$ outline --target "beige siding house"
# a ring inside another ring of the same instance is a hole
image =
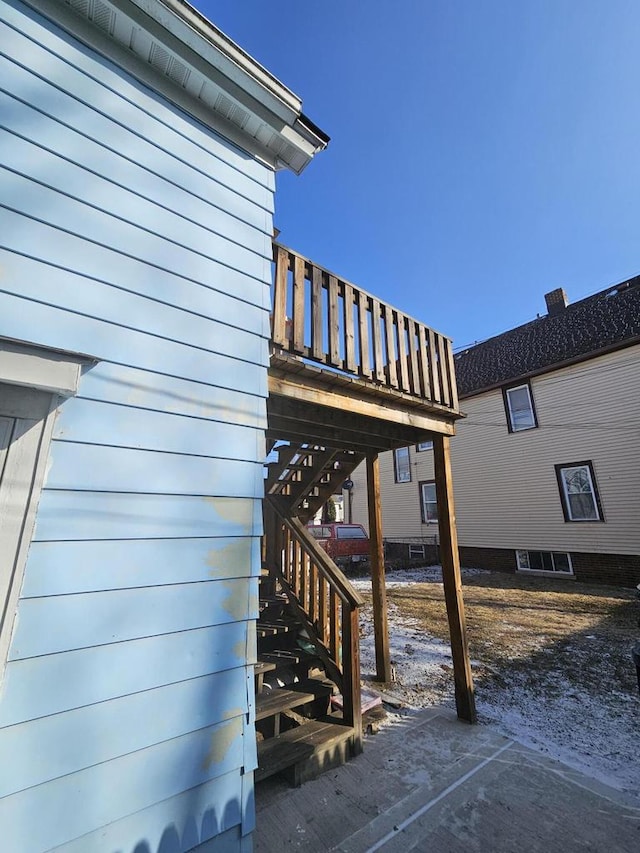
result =
[[[640,582],[640,281],[638,277],[568,306],[562,290],[546,295],[548,314],[460,353],[455,359],[463,410],[467,417],[458,423],[452,454],[459,540],[462,564],[632,586]],[[419,445],[381,456],[383,523],[390,556],[418,557],[438,533],[433,492],[433,454]],[[366,490],[362,472],[355,471],[352,502],[354,521],[366,523]],[[434,556],[428,546],[424,557]]]

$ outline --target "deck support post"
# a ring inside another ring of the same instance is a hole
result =
[[[342,607],[342,658],[344,678],[343,683],[343,714],[345,723],[354,729],[353,743],[352,747],[354,754],[362,753],[362,722],[360,676],[359,637],[359,616],[358,609],[351,607],[344,601]]]
[[[450,440],[448,436],[435,434],[434,439],[434,459],[441,559],[444,590],[451,642],[455,687],[455,696],[458,718],[473,723],[477,721],[473,683],[469,656],[461,582],[460,565],[454,504],[450,454]]]
[[[369,529],[371,556],[370,562],[371,567],[376,667],[376,680],[386,683],[392,681],[390,659],[385,576],[384,553],[382,530],[379,460],[378,454],[371,453],[367,455],[367,482]]]

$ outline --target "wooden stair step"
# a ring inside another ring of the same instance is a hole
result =
[[[312,692],[306,692],[281,688],[264,691],[256,697],[256,720],[260,720],[306,704],[317,699],[316,694]]]
[[[285,664],[293,665],[301,663],[303,661],[315,661],[318,656],[302,651],[280,650],[273,650],[259,653],[259,660],[271,662],[276,664],[287,665]]]
[[[276,737],[259,742],[257,746],[258,758],[258,768],[255,773],[255,781],[259,782],[275,774],[291,768],[298,768],[293,770],[292,782],[299,785],[304,768],[312,768],[306,771],[313,773],[313,763],[314,759],[320,766],[327,763],[320,758],[325,754],[335,756],[342,750],[347,754],[350,746],[349,742],[355,733],[351,727],[328,718],[321,720],[311,720],[303,725],[289,730]]]
[[[263,660],[258,660],[254,665],[254,674],[256,675],[263,674],[267,672],[272,671],[277,668],[277,664],[275,662]]]
[[[294,623],[277,622],[272,623],[259,621],[256,627],[258,637],[266,637],[289,632],[294,625]]]

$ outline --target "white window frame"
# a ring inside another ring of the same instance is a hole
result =
[[[422,452],[434,449],[433,448],[433,441],[429,441],[425,442],[417,443],[416,448],[417,452]]]
[[[578,523],[600,522],[604,521],[592,464],[589,460],[580,462],[556,465],[556,469],[565,522]],[[569,485],[567,481],[566,472],[580,470],[586,471],[589,490],[581,493],[590,495],[595,517],[579,517],[575,515],[570,498]]]
[[[536,413],[533,401],[533,397],[529,383],[524,383],[519,385],[509,387],[504,389],[504,395],[508,418],[508,426],[510,432],[520,432],[536,428],[538,426]],[[529,406],[529,411],[532,423],[521,425],[516,424],[510,395],[514,392],[524,390],[526,390]]]
[[[411,482],[411,467],[409,447],[402,447],[394,450],[394,478],[396,483],[406,483]],[[400,462],[400,457],[401,455],[404,461]]]
[[[557,576],[574,577],[573,567],[570,553],[557,551],[547,551],[539,549],[533,549],[533,552],[540,553],[549,554],[554,567],[552,570],[538,569],[533,569],[529,566],[531,562],[530,557],[531,550],[527,549],[517,549],[515,552],[518,571],[529,572],[533,574],[543,574]],[[569,571],[555,568],[555,554],[561,554],[568,559]]]
[[[425,559],[425,546],[421,544],[408,544],[408,555],[409,559]]]
[[[419,485],[420,489],[421,513],[422,524],[438,524],[437,497],[435,490],[435,480],[429,480],[427,481],[421,481]],[[434,500],[425,501],[425,486],[433,486],[434,492]],[[427,504],[435,506],[435,518],[429,518],[426,509]]]

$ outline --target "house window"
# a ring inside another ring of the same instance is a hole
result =
[[[409,450],[408,446],[403,448],[399,448],[394,451],[394,462],[395,482],[398,483],[411,482],[410,461]]]
[[[408,549],[408,553],[409,559],[425,559],[425,552],[424,545],[409,544]]]
[[[509,431],[514,432],[526,430],[537,427],[537,422],[530,385],[528,383],[503,390],[503,394]]]
[[[568,574],[573,574],[571,559],[569,553],[559,552],[517,550],[516,555],[518,570],[525,571],[550,572]]]
[[[422,523],[437,523],[438,519],[436,493],[435,481],[420,482],[421,507]]]
[[[603,515],[593,469],[591,461],[585,461],[555,466],[565,521],[569,522],[602,521]]]
[[[417,443],[416,448],[419,453],[420,452],[431,450],[433,449],[433,441],[429,441],[425,442]]]

